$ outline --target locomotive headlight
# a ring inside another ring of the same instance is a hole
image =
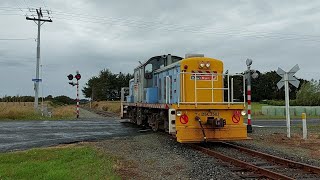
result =
[[[241,113],[242,116],[245,116],[246,115],[246,111],[244,110],[242,110]]]
[[[177,111],[176,115],[180,117],[182,115],[182,111]]]
[[[206,64],[207,69],[208,68],[210,67],[210,63],[208,61]]]
[[[203,62],[202,61],[199,65],[201,69],[202,68],[205,67],[205,63]]]

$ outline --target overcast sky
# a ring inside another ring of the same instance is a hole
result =
[[[187,53],[202,53],[209,57],[217,58],[224,61],[225,67],[230,72],[240,72],[246,69],[245,60],[250,57],[253,61],[252,68],[263,72],[274,70],[280,67],[287,71],[297,63],[301,69],[297,74],[298,77],[308,79],[320,79],[320,1],[268,0],[243,1],[239,0],[209,0],[205,1],[183,0],[85,0],[0,0],[0,96],[9,95],[34,95],[32,78],[35,77],[36,47],[37,26],[34,22],[25,20],[26,13],[30,18],[33,13],[27,8],[37,8],[50,9],[53,22],[44,24],[41,28],[41,63],[43,67],[43,95],[67,95],[75,98],[75,89],[69,85],[66,76],[79,70],[82,75],[81,83],[82,85],[91,77],[98,74],[101,69],[108,68],[114,73],[125,72],[133,72],[134,67],[138,65],[138,61],[144,61],[153,56],[171,53],[183,57]],[[27,40],[2,40],[10,38],[31,38]]]

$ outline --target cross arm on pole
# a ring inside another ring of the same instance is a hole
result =
[[[26,20],[41,21],[46,22],[52,22],[52,20],[50,19],[46,20],[48,19],[44,19],[32,18],[26,17]]]

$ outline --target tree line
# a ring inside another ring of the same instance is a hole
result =
[[[91,77],[85,85],[85,86],[82,90],[83,93],[86,98],[90,98],[95,101],[107,100],[109,101],[116,100],[120,100],[121,92],[121,88],[124,87],[128,87],[129,81],[129,80],[133,78],[133,75],[128,73],[127,74],[119,73],[120,74],[112,73],[109,69],[105,69],[100,71],[98,75],[96,76]]]
[[[277,84],[281,79],[281,77],[275,72],[277,71],[271,71],[263,73],[257,71],[258,75],[257,79],[251,78],[252,100],[252,101],[257,102],[268,100],[284,100],[285,98],[284,88],[283,88],[279,90],[277,86]],[[300,82],[300,86],[297,88],[289,84],[290,92],[290,99],[296,99],[297,92],[299,91],[303,84],[308,83],[309,81],[299,78],[298,79]],[[234,89],[241,89],[242,86],[243,88],[242,82],[242,78],[237,78],[233,81],[235,81],[234,85]],[[239,92],[235,94],[234,98],[243,99],[242,92],[242,90],[239,94]]]
[[[47,101],[49,101],[55,104],[62,105],[71,104],[75,104],[76,102],[76,100],[64,95],[54,97],[51,95],[49,95],[42,100]],[[34,102],[34,96],[23,96],[18,95],[14,96],[5,96],[1,98],[0,97],[0,102]],[[41,102],[42,98],[39,98],[39,102]]]

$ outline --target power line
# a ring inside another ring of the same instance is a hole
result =
[[[34,40],[34,38],[0,38],[1,41],[17,41],[30,40]]]
[[[26,0],[23,0],[25,4],[28,8],[29,10],[30,8],[26,2]]]
[[[222,35],[238,37],[248,37],[248,36],[256,38],[266,38],[282,40],[296,40],[307,41],[320,42],[320,36],[311,35],[291,34],[287,34],[271,32],[264,32],[254,31],[246,29],[242,30],[232,30],[223,28],[212,29],[204,28],[199,30],[199,27],[194,27],[191,25],[183,25],[166,23],[153,21],[151,22],[143,21],[139,21],[131,19],[101,17],[97,16],[91,16],[84,14],[79,14],[74,13],[72,14],[65,12],[58,11],[53,13],[59,16],[60,15],[68,15],[67,19],[70,20],[85,22],[92,23],[112,23],[119,26],[133,27],[137,28],[150,29],[154,30],[157,29],[172,31],[184,32],[188,32],[202,34]],[[66,19],[66,17],[61,17],[61,19]],[[216,32],[216,30],[220,30],[222,32]]]
[[[20,11],[24,14],[25,14],[26,17],[27,13],[23,11],[21,7],[20,8],[20,3],[17,2],[17,5]]]
[[[0,9],[4,9],[5,11],[5,9],[12,10],[19,10],[20,8],[21,7],[12,7],[4,6],[0,6]],[[29,8],[21,8],[22,9],[26,9],[26,10]]]
[[[132,22],[125,23],[124,21],[119,21],[104,19],[106,20],[96,20],[92,21],[92,19],[88,18],[84,18],[80,17],[76,18],[68,17],[64,17],[56,16],[60,19],[72,20],[77,21],[92,23],[103,24],[109,23],[111,25],[123,26],[128,27],[141,28],[145,30],[162,30],[179,32],[186,33],[184,32],[189,32],[204,35],[218,35],[231,36],[243,38],[244,37],[261,38],[265,38],[281,40],[297,40],[301,41],[320,42],[320,36],[316,36],[294,35],[293,34],[283,35],[270,32],[262,32],[246,30],[237,31],[235,30],[231,31],[227,29],[223,29],[223,28],[216,30],[222,30],[219,32],[212,30],[214,29],[204,30],[197,30],[196,31],[197,27],[192,27],[188,26],[187,28],[183,27],[179,27],[178,25],[162,26],[150,26],[150,24],[143,24]]]
[[[182,25],[169,23],[165,23],[161,21],[147,21],[137,20],[125,18],[106,17],[98,16],[93,16],[89,14],[74,13],[70,13],[59,11],[54,11],[54,14],[63,15],[68,15],[68,17],[73,17],[92,20],[111,20],[117,22],[121,21],[127,23],[136,23],[134,22],[144,25],[148,25],[153,24],[167,26],[173,26],[179,28],[186,28],[190,29],[191,28],[198,31],[199,29],[199,27],[189,27],[193,25]],[[301,36],[313,38],[320,38],[320,36],[311,35],[293,34],[289,34],[277,33],[273,32],[272,34],[280,35],[293,36]],[[252,32],[265,34],[271,32],[251,31]],[[205,26],[202,28],[206,28],[206,31],[217,30],[215,29],[209,29]],[[244,32],[246,30],[240,30],[240,32]],[[235,29],[233,30],[239,32],[239,30]],[[223,29],[221,30],[225,31],[224,27],[222,27]]]
[[[60,11],[53,11],[60,19],[63,19],[90,23],[103,24],[108,24],[118,26],[130,27],[139,28],[146,30],[159,30],[172,31],[186,33],[194,33],[204,35],[219,35],[237,38],[249,37],[258,38],[265,38],[281,40],[294,40],[316,42],[320,42],[320,36],[314,35],[291,34],[287,33],[286,34],[274,32],[265,32],[248,30],[248,28],[242,29],[230,29],[224,27],[212,28],[206,28],[206,26],[201,27],[197,26],[166,23],[162,21],[146,21],[129,18],[118,18],[112,17],[94,16],[87,14],[75,13],[71,13]],[[48,11],[48,18],[51,18],[52,11]],[[30,8],[29,9],[30,12],[36,12],[36,9]],[[15,9],[17,8],[5,7],[0,7],[0,8],[4,8]],[[66,14],[69,17],[65,17]]]
[[[12,14],[0,13],[0,15],[7,16],[23,16],[25,15],[17,14]]]
[[[48,9],[46,5],[45,0],[42,0],[42,2],[45,8]]]

